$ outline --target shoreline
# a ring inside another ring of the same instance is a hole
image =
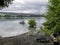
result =
[[[33,35],[29,35],[29,32],[25,33],[24,34],[15,36],[3,38],[0,40],[0,45],[52,45],[49,43],[40,43],[35,40],[41,37],[41,36],[45,36],[41,33],[38,33],[34,35],[33,33]]]

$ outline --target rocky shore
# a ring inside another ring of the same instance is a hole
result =
[[[50,42],[44,43],[38,42],[37,38],[38,40],[40,37],[44,37],[48,38],[45,36],[44,35],[43,33],[38,33],[30,35],[28,34],[30,33],[26,33],[24,34],[11,37],[1,38],[0,41],[0,45],[51,45],[51,43]]]

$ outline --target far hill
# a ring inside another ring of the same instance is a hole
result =
[[[23,16],[34,17],[40,17],[40,16],[44,17],[44,15],[36,14],[24,13],[18,13],[6,12],[0,12],[0,16],[2,14],[6,15],[10,15],[19,16]]]

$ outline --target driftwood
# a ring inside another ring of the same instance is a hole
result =
[[[55,37],[52,33],[51,36],[50,35],[52,42],[51,40],[52,44],[57,45],[59,45],[59,41],[57,40],[56,35]]]

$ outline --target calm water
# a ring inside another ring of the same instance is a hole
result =
[[[28,20],[31,19],[31,17],[29,18],[18,19],[12,20],[0,20],[0,36],[4,37],[8,37],[18,35],[28,32],[29,32],[29,28],[27,27],[29,27]],[[40,26],[41,27],[43,22],[45,22],[45,18],[43,17],[32,17],[35,19],[36,19],[37,26],[36,30],[40,30]],[[23,25],[18,23],[22,21],[22,20],[24,20],[25,24]]]

